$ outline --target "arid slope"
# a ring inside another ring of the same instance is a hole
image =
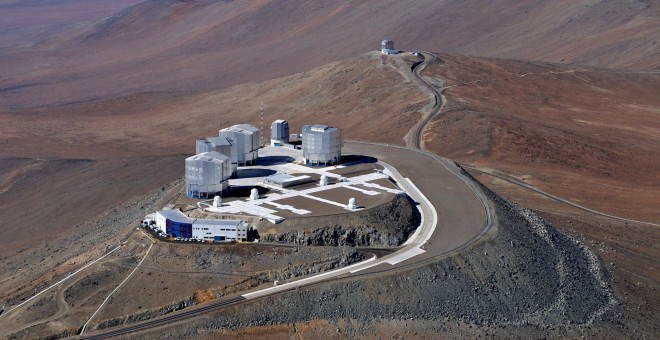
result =
[[[301,129],[303,123],[333,123],[344,129],[346,138],[367,139],[378,141],[400,141],[420,116],[419,110],[428,104],[429,98],[408,77],[410,61],[394,58],[383,66],[377,54],[368,54],[330,64],[311,71],[265,82],[247,84],[219,91],[184,94],[158,93],[37,110],[29,109],[16,109],[0,114],[0,203],[3,217],[0,221],[0,257],[14,268],[31,267],[20,274],[21,284],[36,284],[51,278],[49,273],[64,263],[68,267],[56,269],[63,273],[76,267],[68,261],[72,255],[94,250],[95,254],[104,249],[98,242],[115,243],[122,235],[129,215],[134,220],[149,212],[147,203],[133,207],[131,215],[111,207],[126,204],[147,193],[165,186],[183,175],[183,159],[194,152],[195,139],[215,135],[220,128],[245,121],[260,126],[260,106],[263,101],[265,125],[277,118],[288,118],[294,131]],[[99,228],[98,217],[110,222],[112,229],[105,229],[107,239],[100,240],[94,228]],[[19,288],[19,284],[7,278],[16,276],[11,270],[0,275],[0,281]],[[65,242],[68,251],[56,251]]]
[[[378,48],[381,38],[394,38],[397,47],[404,50],[421,49],[500,57],[529,59],[635,69],[656,69],[660,60],[657,44],[660,28],[657,1],[595,2],[591,0],[568,1],[510,0],[484,1],[383,1],[379,0],[330,2],[324,0],[268,1],[211,1],[149,0],[126,9],[95,24],[84,23],[65,30],[47,31],[25,38],[8,31],[2,38],[16,41],[0,51],[0,63],[3,67],[0,83],[0,106],[7,106],[80,102],[133,94],[138,92],[214,90],[253,81],[260,81],[303,71]]]
[[[343,129],[345,139],[365,139],[384,142],[399,141],[417,121],[421,115],[419,111],[429,104],[430,99],[411,79],[409,69],[415,57],[393,57],[384,66],[378,53],[370,53],[326,65],[310,71],[259,83],[249,83],[219,91],[188,93],[154,93],[47,108],[16,108],[0,114],[0,131],[2,135],[0,155],[49,158],[108,158],[179,153],[194,153],[194,139],[217,135],[219,129],[236,123],[248,123],[261,126],[260,114],[263,106],[265,128],[275,119],[288,119],[293,133],[301,130],[303,124],[333,124]]]
[[[447,80],[445,95],[448,100],[446,108],[427,131],[427,147],[438,153],[467,164],[496,169],[515,176],[542,189],[589,207],[625,217],[660,223],[657,207],[660,205],[660,163],[657,152],[660,148],[660,96],[660,74],[616,72],[612,70],[448,55],[441,55],[442,62],[428,67],[425,74]]]

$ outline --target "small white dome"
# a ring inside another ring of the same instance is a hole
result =
[[[350,198],[348,204],[348,208],[352,210],[354,210],[358,208],[356,199],[354,198]]]

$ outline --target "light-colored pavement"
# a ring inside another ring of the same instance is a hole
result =
[[[424,151],[405,147],[364,142],[351,141],[346,143],[344,150],[346,154],[366,154],[377,158],[393,166],[402,176],[411,180],[437,212],[437,226],[423,247],[424,252],[418,256],[396,264],[400,266],[406,266],[413,265],[420,260],[429,259],[437,260],[443,257],[449,256],[479,240],[493,227],[494,209],[487,199],[471,180],[462,174],[454,162]],[[372,269],[373,272],[387,270],[387,264]]]
[[[422,223],[418,228],[419,232],[415,233],[403,248],[389,255],[377,259],[374,257],[356,264],[310,277],[286,283],[281,285],[252,292],[241,295],[247,299],[251,299],[260,297],[314,283],[319,282],[346,274],[356,273],[376,266],[382,264],[392,265],[412,258],[425,252],[422,247],[432,235],[437,223],[437,213],[435,209],[417,187],[409,179],[402,177],[400,173],[390,165],[385,163],[380,163],[386,168],[388,173],[399,185],[404,190],[415,200],[419,203],[423,219]]]
[[[438,58],[435,54],[427,52],[423,52],[424,62],[416,66],[413,71],[413,75],[422,88],[428,91],[432,94],[434,101],[431,111],[423,115],[422,119],[417,123],[405,137],[406,145],[419,149],[424,149],[423,132],[426,127],[442,110],[446,102],[441,92],[423,79],[421,73],[429,62]]]

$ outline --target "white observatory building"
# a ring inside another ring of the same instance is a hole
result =
[[[304,125],[302,131],[302,147],[305,164],[314,166],[327,165],[333,165],[338,164],[341,158],[341,150],[343,146],[343,142],[341,130],[335,127],[323,125]]]
[[[222,154],[229,157],[232,165],[232,177],[237,171],[238,162],[237,147],[236,143],[233,143],[228,139],[224,137],[210,137],[208,138],[200,139],[196,141],[196,154],[214,151]]]
[[[217,195],[222,196],[228,187],[228,181],[232,174],[232,165],[229,157],[214,151],[210,151],[189,157],[185,161],[185,172],[186,190],[187,196],[194,198],[212,198]]]
[[[275,120],[271,125],[271,146],[282,146],[289,143],[289,123],[285,120]]]
[[[392,40],[386,39],[381,41],[381,53],[384,54],[397,54],[399,51],[394,48],[394,43]]]
[[[237,161],[238,165],[253,165],[258,157],[258,151],[261,145],[261,130],[249,124],[240,124],[219,130],[219,137],[227,138],[232,144],[236,144],[237,156]]]

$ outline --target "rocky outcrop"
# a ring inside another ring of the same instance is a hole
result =
[[[289,218],[276,228],[284,232],[261,235],[261,240],[265,242],[276,242],[302,245],[329,246],[396,246],[404,243],[419,225],[419,214],[408,197],[404,195],[398,195],[390,202],[380,206],[355,212],[343,214],[308,218]]]

